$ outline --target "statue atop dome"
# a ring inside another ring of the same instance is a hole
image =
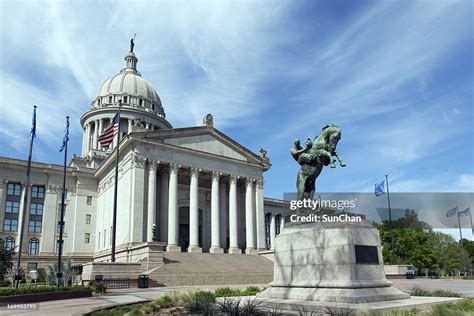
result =
[[[130,52],[133,53],[134,46],[135,46],[134,42],[134,38],[131,38],[130,43]]]

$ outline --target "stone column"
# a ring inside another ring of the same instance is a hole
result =
[[[160,210],[159,225],[160,241],[167,242],[168,230],[168,209],[169,177],[169,172],[163,172],[160,177]]]
[[[103,121],[101,118],[99,121],[98,136],[100,136],[103,130]],[[100,142],[98,142],[98,149],[101,150],[102,150],[102,144],[101,146]]]
[[[274,250],[274,246],[276,233],[276,223],[275,219],[276,215],[273,213],[271,213],[270,230],[270,236],[271,250]]]
[[[195,168],[191,168],[190,194],[190,203],[189,212],[190,210],[189,219],[189,231],[190,229],[189,238],[189,243],[188,252],[194,253],[198,252],[198,253],[202,252],[202,248],[199,245],[199,224],[198,191],[198,176],[202,169]]]
[[[264,183],[263,179],[257,179],[256,184],[255,194],[256,198],[256,223],[257,243],[257,247],[258,251],[262,251],[266,250],[265,231],[265,221],[264,202],[264,198],[263,187]]]
[[[98,140],[97,142],[98,136],[97,134],[98,130],[98,125],[97,121],[94,121],[94,130],[92,144],[91,148],[93,149],[97,149],[97,144]]]
[[[280,234],[281,234],[284,228],[285,224],[285,214],[280,214]]]
[[[147,228],[147,241],[150,242],[154,241],[153,238],[153,225],[156,229],[156,183],[157,161],[153,160],[149,160],[149,164],[148,191]]]
[[[230,239],[229,254],[240,254],[241,252],[238,246],[238,225],[237,202],[237,181],[239,177],[235,175],[230,175],[229,201],[229,235]]]
[[[181,165],[174,164],[170,164],[170,171],[169,190],[168,213],[168,239],[167,252],[180,252],[181,250],[178,244],[179,213],[178,204],[178,171]]]
[[[86,126],[84,126],[83,131],[82,149],[82,155],[83,157],[86,152],[86,140],[87,136],[86,131]]]
[[[86,125],[86,143],[84,155],[87,155],[90,150],[90,142],[91,134],[90,125],[88,122]]]
[[[246,228],[246,251],[245,249],[246,254],[256,254],[255,245],[254,231],[255,225],[255,213],[253,207],[253,184],[255,179],[251,178],[247,178],[246,181],[245,205],[245,210],[246,218],[245,216]]]
[[[130,134],[132,131],[132,119],[128,119],[128,127],[127,134]]]
[[[211,247],[209,251],[211,253],[223,253],[223,249],[220,244],[220,215],[219,192],[219,183],[220,177],[223,173],[214,171],[212,173],[211,198]]]
[[[228,248],[227,243],[227,218],[228,214],[227,209],[226,185],[226,184],[222,178],[221,181],[219,185],[219,190],[220,198],[219,196],[220,212],[220,243],[223,248]]]

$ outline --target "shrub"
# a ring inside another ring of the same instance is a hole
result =
[[[14,295],[16,294],[16,290],[12,288],[1,288],[0,291],[0,296],[9,296]]]
[[[257,315],[262,313],[262,306],[261,308],[262,301],[258,301],[254,298],[250,299],[244,300],[243,304],[241,304],[239,310],[239,314],[244,315]]]
[[[92,281],[89,285],[93,292],[97,294],[101,294],[106,293],[106,288],[105,284],[100,283],[95,281]]]
[[[474,299],[464,299],[456,303],[449,303],[441,304],[433,306],[432,310],[432,314],[436,316],[453,315],[451,316],[464,315],[472,315],[474,308]]]
[[[460,297],[463,296],[459,293],[448,290],[443,290],[439,289],[431,291],[420,287],[415,286],[409,290],[409,294],[412,296],[418,296],[439,297]]]
[[[231,316],[235,316],[239,315],[240,310],[239,308],[241,300],[240,298],[238,299],[230,299],[226,297],[223,299],[218,301],[217,303],[218,307],[218,311],[225,314]]]
[[[212,315],[215,311],[214,302],[215,304],[215,297],[213,293],[208,291],[196,291],[196,292],[183,296],[184,303],[186,308],[192,313],[197,313],[205,315]]]
[[[260,292],[261,292],[261,289],[257,287],[253,286],[248,286],[242,293],[242,295],[247,296],[254,296]]]
[[[161,308],[168,308],[172,306],[173,306],[173,301],[171,297],[167,295],[165,295],[154,301],[153,303]]]
[[[217,297],[226,297],[241,296],[242,294],[240,290],[236,289],[232,289],[228,287],[224,288],[220,288],[216,290],[215,289],[214,296]]]

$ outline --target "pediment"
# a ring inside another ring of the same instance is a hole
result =
[[[189,128],[180,128],[161,130],[145,133],[141,135],[135,134],[136,136],[147,140],[161,143],[175,147],[218,156],[261,165],[266,167],[268,162],[216,129],[207,127],[193,127]]]
[[[199,151],[235,159],[245,161],[247,161],[247,157],[237,150],[224,143],[220,140],[216,139],[213,135],[206,134],[202,135],[188,136],[183,137],[179,137],[164,139],[164,143]]]

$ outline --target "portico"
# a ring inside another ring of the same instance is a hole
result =
[[[119,221],[117,228],[117,245],[147,242],[165,242],[167,252],[202,252],[239,254],[243,253],[256,254],[258,250],[265,250],[265,233],[263,207],[263,174],[270,166],[268,160],[254,154],[232,140],[211,126],[198,127],[166,130],[134,132],[126,137],[121,143],[121,161],[119,165],[119,200],[123,198],[123,204],[119,203],[118,214],[129,214],[129,221]],[[110,191],[113,187],[113,164],[115,152],[112,152],[96,172],[99,179],[99,212],[104,214],[103,221],[98,221],[97,229],[106,239],[112,209],[108,203],[100,203],[110,198]],[[111,248],[99,241],[97,251],[106,251]],[[155,225],[155,236],[152,232]]]

